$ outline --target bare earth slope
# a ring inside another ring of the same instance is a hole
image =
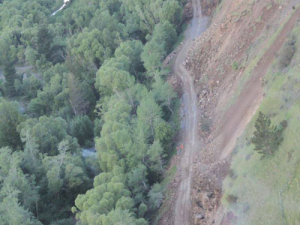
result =
[[[196,152],[197,157],[193,159],[194,165],[192,188],[189,192],[193,195],[192,200],[193,224],[214,224],[218,221],[225,225],[234,220],[234,215],[229,215],[222,220],[223,215],[220,211],[220,201],[222,194],[222,181],[227,174],[230,164],[230,155],[237,139],[242,133],[260,104],[263,97],[262,81],[264,76],[270,67],[294,26],[300,17],[300,8],[293,9],[300,1],[296,0],[284,1],[282,5],[275,1],[271,1],[223,0],[219,11],[208,30],[192,43],[188,57],[187,67],[195,84],[195,88],[199,115],[198,119],[201,124],[198,129],[205,140],[201,147],[201,151]],[[282,30],[278,29],[282,26]]]
[[[250,120],[253,114],[256,110],[263,96],[262,79],[268,70],[275,58],[280,49],[281,49],[287,38],[287,34],[291,32],[300,16],[300,8],[298,8],[292,17],[288,21],[284,26],[282,30],[274,42],[262,57],[255,69],[254,69],[252,77],[242,91],[236,102],[227,113],[224,123],[220,130],[220,135],[224,138],[221,146],[222,152],[221,158],[225,158],[229,155],[235,144],[236,139],[241,135],[247,124]]]
[[[194,224],[229,224],[236,219],[233,214],[223,215],[220,200],[222,196],[222,181],[227,174],[230,164],[230,154],[235,145],[236,140],[242,133],[260,104],[263,97],[262,80],[295,24],[300,16],[300,9],[293,10],[293,6],[299,4],[300,0],[287,0],[281,5],[277,1],[235,0],[237,1],[223,0],[221,6],[212,20],[211,26],[206,30],[209,18],[202,16],[200,0],[193,0],[193,19],[186,33],[186,39],[178,50],[173,68],[175,73],[181,80],[183,92],[182,102],[184,115],[182,123],[182,137],[184,145],[184,150],[180,157],[178,165],[179,178],[175,178],[174,184],[180,180],[177,194],[171,196],[176,200],[173,212],[169,212],[161,224],[166,225],[173,224],[177,225]],[[284,24],[281,31],[277,29]],[[209,1],[203,0],[202,4]]]

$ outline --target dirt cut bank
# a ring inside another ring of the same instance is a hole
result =
[[[165,203],[168,207],[158,224],[164,225],[177,224],[194,224],[198,225],[207,224],[234,224],[238,218],[232,213],[224,215],[220,201],[223,193],[222,188],[222,182],[229,172],[231,157],[231,152],[235,145],[236,140],[242,133],[260,104],[263,97],[262,81],[264,76],[297,20],[300,16],[300,11],[294,7],[300,0],[277,1],[235,0],[237,1],[222,0],[218,6],[219,1],[193,0],[193,18],[187,31],[184,43],[170,56],[175,57],[174,72],[180,79],[183,93],[182,102],[182,138],[180,142],[184,144],[184,151],[173,161],[177,163],[177,175],[171,184],[172,196]],[[214,15],[210,27],[205,31],[208,20],[204,15]]]
[[[187,60],[187,67],[193,77],[197,94],[198,111],[200,114],[198,130],[204,140],[203,151],[198,152],[198,157],[194,161],[194,173],[192,189],[193,209],[193,224],[220,224],[224,215],[222,216],[220,200],[222,196],[222,181],[229,171],[230,163],[230,155],[235,145],[236,140],[242,133],[256,111],[263,97],[262,81],[265,74],[300,16],[300,9],[292,9],[300,1],[281,1],[285,4],[278,4],[279,1],[253,1],[239,0],[235,1],[223,0],[216,12],[209,29],[192,44]],[[222,224],[231,224],[227,221],[235,221],[235,216],[231,214],[224,218]]]

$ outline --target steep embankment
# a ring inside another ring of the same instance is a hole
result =
[[[218,212],[222,195],[222,181],[228,172],[231,152],[234,148],[237,139],[243,132],[245,128],[255,113],[263,98],[262,80],[286,40],[287,36],[292,30],[295,25],[300,14],[299,9],[293,10],[293,6],[300,1],[287,1],[282,5],[277,1],[253,1],[239,0],[235,1],[223,0],[217,9],[210,28],[199,38],[193,43],[188,59],[187,66],[194,78],[196,92],[198,97],[197,102],[201,114],[199,130],[205,141],[204,151],[199,152],[195,165],[196,170],[193,181],[193,212],[195,224],[212,224],[219,220],[216,215],[223,214]],[[222,224],[228,224],[228,222],[225,217]],[[230,213],[227,219],[235,217]]]

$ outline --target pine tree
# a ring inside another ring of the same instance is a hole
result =
[[[251,141],[255,146],[255,150],[257,151],[265,157],[267,155],[272,155],[279,146],[283,139],[282,134],[283,129],[281,128],[277,128],[277,126],[271,125],[271,121],[270,118],[261,112],[259,112],[259,116],[255,124],[256,131],[254,131]]]
[[[53,41],[53,37],[49,31],[47,27],[42,27],[38,30],[37,39],[37,50],[39,55],[45,55],[46,59],[49,60],[50,60],[51,54],[51,45]]]
[[[5,94],[10,97],[12,97],[16,95],[16,92],[14,84],[16,77],[16,72],[14,64],[14,62],[7,62],[4,66],[3,70],[5,79],[5,84],[4,82],[5,88]]]

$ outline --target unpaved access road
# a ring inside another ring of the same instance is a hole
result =
[[[200,0],[192,0],[193,6],[193,18],[186,32],[185,40],[182,45],[177,55],[174,65],[174,71],[181,80],[184,94],[182,99],[183,109],[185,116],[182,121],[183,129],[182,133],[184,148],[181,158],[179,169],[181,177],[181,181],[178,192],[175,208],[175,225],[187,225],[191,224],[191,201],[190,197],[191,193],[191,185],[193,166],[193,160],[196,152],[201,149],[201,144],[199,140],[197,129],[198,124],[197,101],[193,80],[188,71],[184,68],[183,64],[186,58],[190,46],[193,40],[194,39],[199,36],[207,29],[208,21],[207,17],[202,16],[201,9]]]

